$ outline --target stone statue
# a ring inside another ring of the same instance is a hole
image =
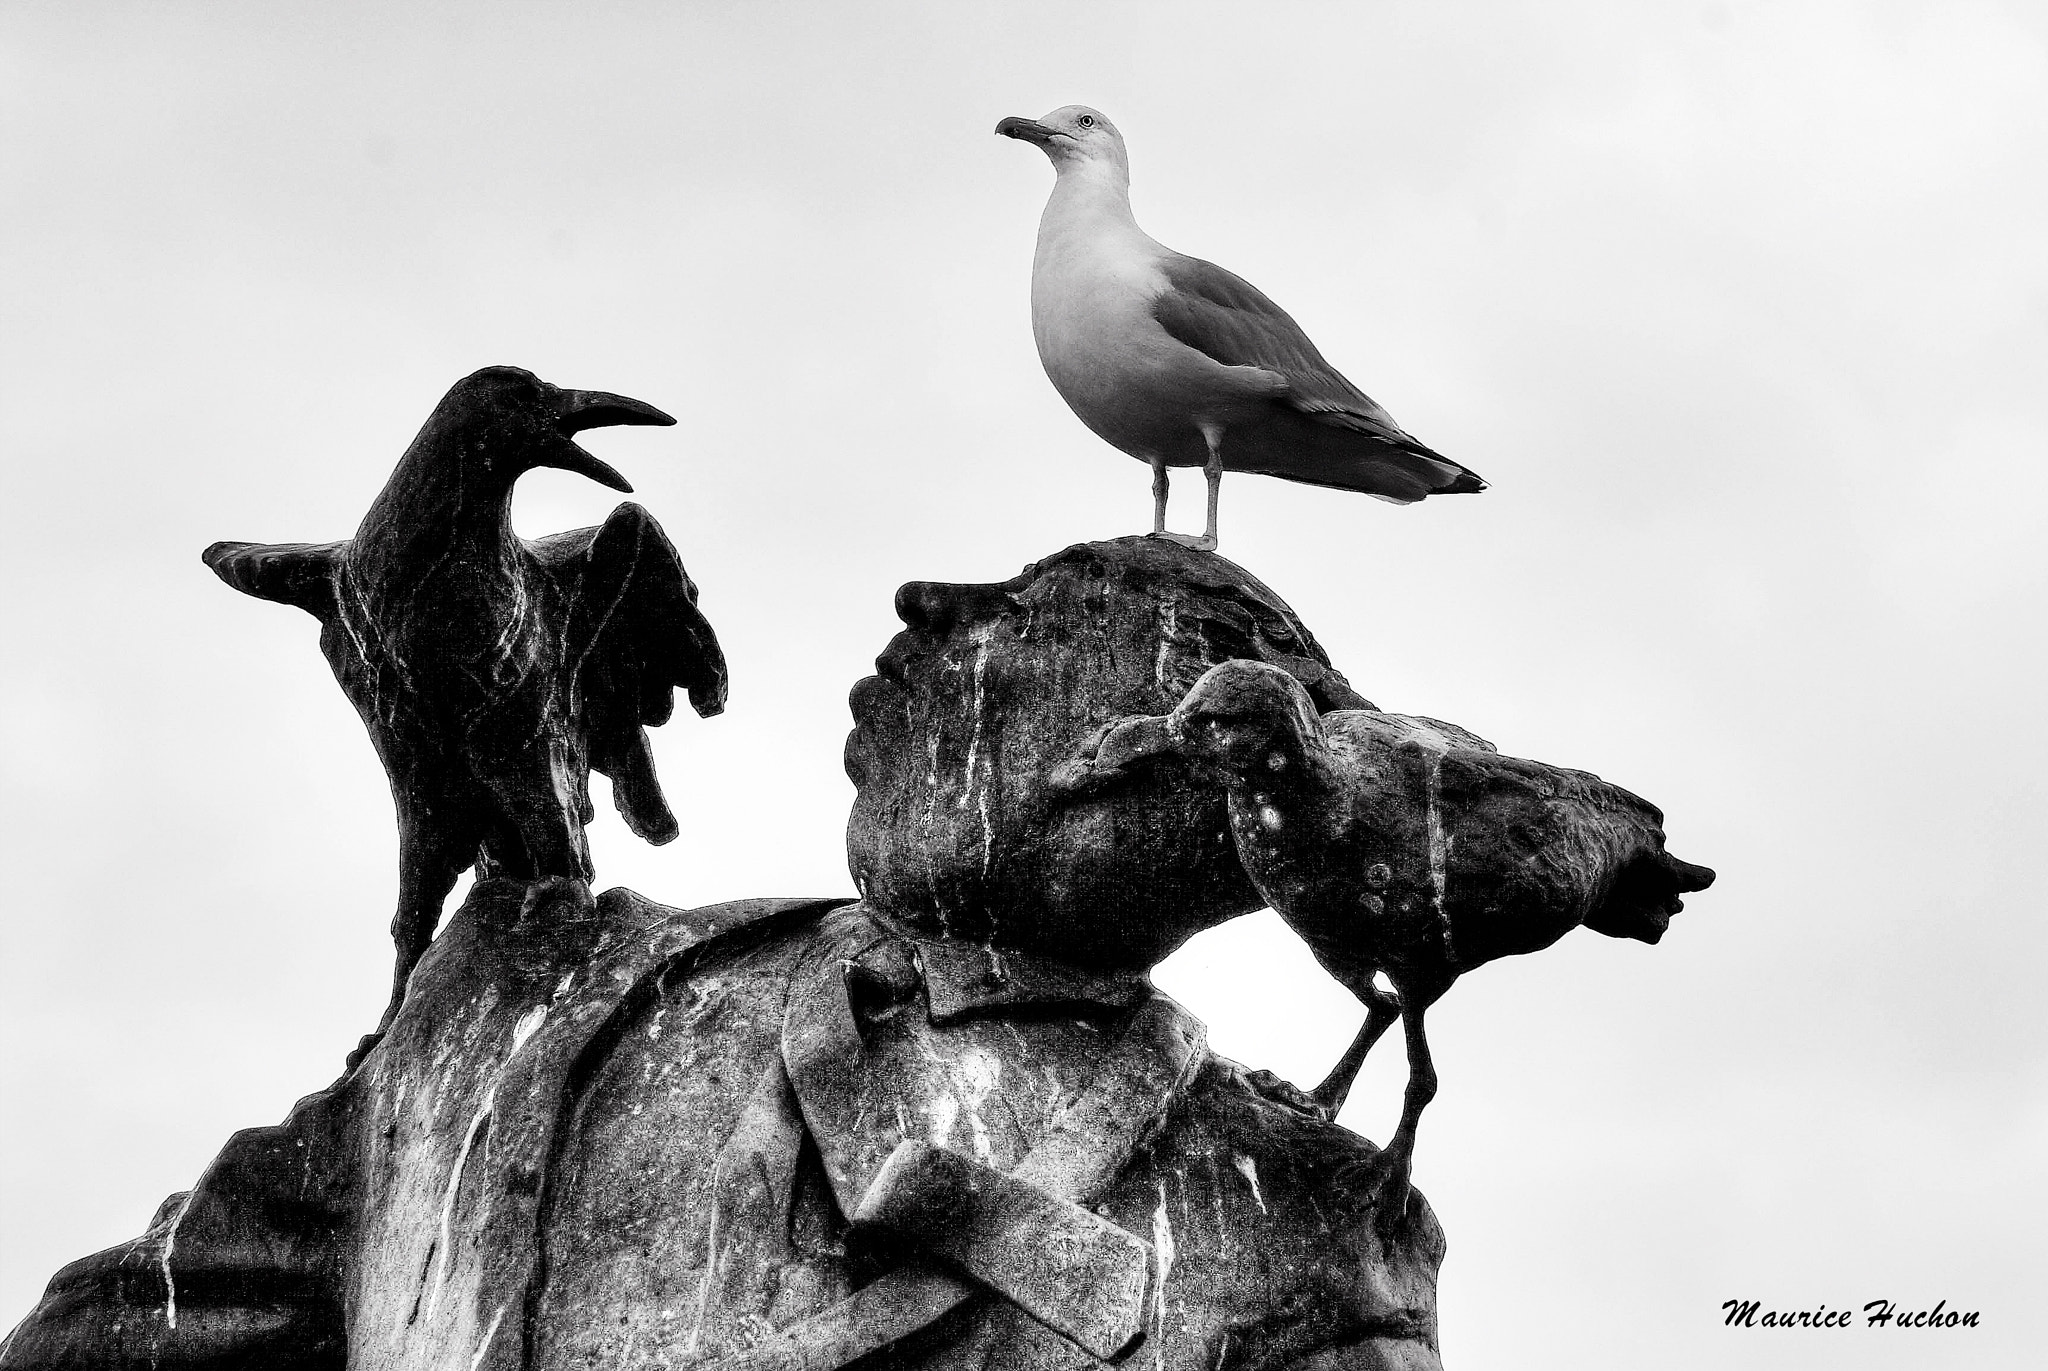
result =
[[[588,904],[592,870],[583,828],[592,815],[587,776],[593,767],[611,778],[617,807],[634,833],[657,845],[675,838],[678,828],[658,785],[644,728],[668,721],[674,689],[686,689],[698,714],[716,715],[725,705],[726,669],[715,635],[696,605],[697,590],[656,521],[637,504],[621,504],[604,524],[526,543],[511,529],[510,504],[516,478],[537,466],[558,467],[630,493],[624,477],[575,443],[572,435],[599,426],[675,423],[652,405],[612,394],[559,389],[518,368],[491,366],[459,381],[436,406],[350,541],[320,545],[215,543],[203,558],[223,581],[244,593],[300,607],[322,621],[321,646],[344,692],[361,716],[390,778],[399,834],[399,896],[392,928],[397,957],[387,1026],[457,877],[466,869],[530,881],[537,901],[556,892]]]
[[[1148,969],[1192,934],[1264,903],[1232,837],[1227,796],[1190,758],[1164,752],[1111,778],[1086,748],[1121,718],[1166,716],[1220,663],[1255,661],[1287,673],[1319,714],[1367,708],[1282,600],[1232,563],[1164,541],[1136,538],[1070,548],[997,585],[906,585],[897,598],[905,626],[851,694],[849,864],[860,898],[764,899],[683,911],[614,889],[586,905],[557,885],[484,879],[426,952],[386,1035],[342,1081],[300,1103],[282,1125],[238,1133],[191,1192],[168,1199],[143,1237],[67,1267],[0,1353],[0,1371],[70,1368],[741,1368],[1066,1368],[1136,1357],[1157,1368],[1437,1369],[1435,1292],[1443,1233],[1419,1193],[1390,1208],[1376,1182],[1380,1152],[1288,1084],[1209,1054],[1198,1022],[1151,987]]]
[[[1610,936],[1657,943],[1687,894],[1710,886],[1715,874],[1666,852],[1660,811],[1638,797],[1588,774],[1500,755],[1493,745],[1452,724],[1364,709],[1324,711],[1291,675],[1261,662],[1236,660],[1207,671],[1169,715],[1123,719],[1083,748],[1087,783],[1109,784],[1150,758],[1173,757],[1189,763],[1224,788],[1237,853],[1262,896],[1303,938],[1320,962],[1368,1006],[1368,1022],[1313,1098],[1334,1118],[1370,1048],[1397,1016],[1404,1025],[1411,1068],[1401,1119],[1384,1154],[1383,1211],[1397,1212],[1406,1193],[1417,1124],[1438,1083],[1422,1026],[1426,1010],[1466,971],[1502,956],[1541,951],[1581,924]]]

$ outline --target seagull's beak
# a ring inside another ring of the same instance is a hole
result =
[[[624,396],[598,391],[556,390],[554,402],[556,428],[565,441],[552,447],[542,464],[577,473],[621,492],[631,493],[633,488],[619,472],[569,440],[572,435],[593,428],[624,425],[673,425],[677,420],[650,405]]]
[[[1048,146],[1051,139],[1057,135],[1057,131],[1033,119],[1012,116],[1001,119],[994,131],[998,135],[1035,143],[1042,147]]]

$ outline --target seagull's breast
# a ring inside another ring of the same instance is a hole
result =
[[[1142,460],[1157,457],[1176,465],[1200,464],[1204,453],[1199,424],[1223,401],[1240,402],[1233,388],[1218,382],[1228,370],[1173,338],[1156,320],[1153,304],[1170,286],[1161,265],[1170,254],[1133,225],[1084,221],[1062,223],[1050,211],[1041,230],[1032,281],[1032,321],[1040,358],[1054,386],[1083,422],[1105,440]]]

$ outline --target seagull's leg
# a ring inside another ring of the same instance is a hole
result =
[[[1165,469],[1156,463],[1155,493],[1158,497],[1155,531],[1153,535],[1199,551],[1211,551],[1217,546],[1217,513],[1220,484],[1223,468],[1220,448],[1222,437],[1221,428],[1206,425],[1201,429],[1209,452],[1205,468],[1208,484],[1207,528],[1204,535],[1198,536],[1164,532],[1165,496]]]
[[[1194,545],[1200,550],[1213,550],[1218,544],[1218,511],[1221,479],[1223,474],[1221,447],[1222,430],[1206,426],[1203,431],[1208,451],[1208,458],[1205,468],[1207,483],[1207,512],[1205,533],[1201,541]]]
[[[1164,535],[1169,489],[1169,479],[1168,470],[1163,460],[1155,457],[1151,463],[1153,470],[1153,493],[1155,504],[1155,516],[1153,536]]]

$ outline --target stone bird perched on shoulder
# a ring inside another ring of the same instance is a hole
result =
[[[1360,708],[1318,714],[1306,690],[1287,672],[1259,662],[1230,661],[1208,670],[1169,715],[1119,720],[1098,736],[1086,767],[1093,783],[1105,782],[1152,757],[1177,755],[1226,790],[1231,831],[1246,872],[1264,898],[1304,940],[1322,965],[1368,1007],[1367,1024],[1313,1097],[1334,1116],[1373,1043],[1397,1017],[1404,1025],[1410,1072],[1400,1123],[1383,1155],[1387,1182],[1405,1197],[1419,1116],[1436,1091],[1436,1078],[1424,1032],[1424,1014],[1461,974],[1496,958],[1541,950],[1581,924],[1607,935],[1657,943],[1687,893],[1710,886],[1715,873],[1666,853],[1658,809],[1593,775],[1500,755],[1489,743],[1452,724]]]
[[[1225,469],[1261,473],[1310,484],[1359,491],[1402,505],[1436,494],[1479,492],[1487,485],[1477,475],[1412,438],[1379,406],[1330,365],[1291,317],[1252,285],[1224,268],[1168,250],[1137,226],[1129,202],[1129,163],[1122,135],[1099,111],[1073,104],[1038,119],[1004,118],[995,132],[1038,145],[1055,165],[1057,180],[1040,222],[1032,273],[1031,314],[1039,356],[1054,386],[1082,421],[1103,440],[1153,467],[1154,533],[1205,550],[1216,547],[1220,480]],[[1207,529],[1199,539],[1165,532],[1169,467],[1204,467],[1208,486]]]
[[[527,542],[514,533],[509,516],[514,485],[522,473],[541,465],[572,471],[623,492],[633,489],[620,474],[573,442],[573,434],[605,425],[673,425],[674,419],[639,401],[601,392],[558,389],[522,369],[492,366],[459,381],[437,405],[350,540],[319,545],[216,542],[202,556],[219,578],[243,593],[300,607],[322,621],[321,650],[366,726],[389,777],[399,830],[399,897],[392,928],[398,960],[380,1034],[403,1000],[408,977],[432,938],[446,896],[463,869],[533,881],[527,904],[560,895],[587,906],[592,868],[583,826],[593,817],[587,777],[593,767],[612,779],[615,804],[634,833],[659,845],[679,832],[657,781],[645,728],[666,722],[680,687],[701,716],[719,713],[727,695],[726,665],[714,632],[697,607],[697,590],[655,519],[635,503],[621,504],[603,524]]]

